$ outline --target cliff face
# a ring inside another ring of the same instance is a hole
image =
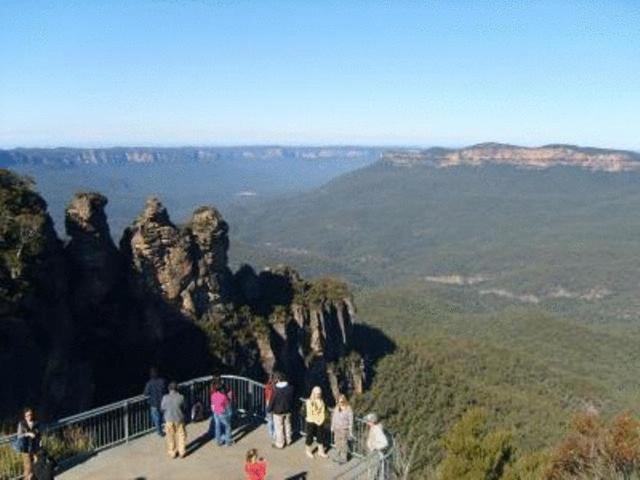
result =
[[[307,282],[293,270],[284,266],[258,273],[246,265],[233,274],[227,264],[228,226],[215,207],[199,207],[184,227],[176,227],[159,199],[149,199],[139,217],[125,230],[119,248],[113,245],[104,209],[108,199],[97,193],[78,193],[67,207],[65,225],[69,239],[65,245],[57,238],[43,199],[33,192],[27,181],[0,169],[0,369],[9,386],[0,406],[2,417],[12,416],[25,403],[35,404],[53,414],[72,411],[138,392],[149,365],[159,365],[167,375],[180,379],[217,371],[234,371],[260,378],[278,368],[288,373],[304,394],[311,385],[320,384],[337,396],[339,390],[361,391],[364,379],[361,357],[353,351],[351,341],[355,311],[346,285],[329,279]]]
[[[391,151],[384,154],[382,160],[395,166],[428,165],[442,168],[462,165],[473,166],[480,166],[489,164],[506,165],[536,169],[542,169],[558,166],[567,166],[578,167],[594,171],[617,172],[640,170],[640,154],[628,151],[591,148],[583,148],[570,145],[551,145],[535,148],[523,147],[493,143],[486,143],[460,149],[453,149],[433,148],[425,150],[413,150]]]
[[[304,281],[294,269],[282,266],[256,274],[249,266],[242,266],[236,274],[235,279],[239,303],[246,305],[255,313],[266,319],[267,328],[259,330],[257,336],[263,370],[270,372],[275,369],[284,371],[299,384],[309,389],[314,385],[321,385],[336,398],[340,391],[362,392],[364,383],[364,368],[361,356],[352,351],[353,324],[355,320],[355,312],[350,293],[344,283],[328,278],[311,281]]]
[[[140,148],[116,147],[94,149],[58,148],[53,149],[33,148],[20,148],[9,150],[0,150],[0,167],[10,168],[22,165],[43,165],[55,167],[65,167],[85,165],[114,165],[194,162],[208,162],[222,160],[247,159],[258,160],[293,158],[304,160],[321,160],[331,158],[344,158],[353,159],[378,157],[380,150],[376,148],[356,147],[217,147]]]
[[[0,169],[0,374],[4,384],[0,413],[7,415],[26,404],[40,404],[43,398],[47,399],[47,406],[54,410],[69,402],[79,406],[91,393],[73,388],[80,382],[90,386],[86,369],[81,365],[72,363],[73,320],[69,302],[69,270],[61,243],[56,236],[51,219],[47,214],[45,201],[32,191],[30,183]]]

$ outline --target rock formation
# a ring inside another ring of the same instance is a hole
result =
[[[112,241],[105,212],[107,198],[97,193],[78,193],[66,209],[65,227],[69,238],[65,246],[56,236],[44,200],[31,190],[28,181],[0,169],[0,356],[3,379],[7,379],[11,394],[3,397],[0,414],[11,417],[23,403],[33,403],[53,414],[65,413],[139,392],[147,368],[155,363],[170,377],[182,379],[218,370],[263,377],[277,369],[287,372],[303,394],[313,385],[320,384],[336,396],[340,390],[361,391],[364,379],[361,358],[352,348],[354,309],[347,286],[330,278],[307,282],[292,268],[280,267],[258,273],[246,265],[233,274],[228,267],[228,226],[215,207],[199,207],[184,227],[174,226],[165,207],[155,197],[148,200],[141,215],[125,230],[118,249]]]
[[[92,394],[86,389],[76,389],[78,383],[84,383],[90,388],[89,378],[83,366],[72,362],[73,320],[69,305],[69,271],[62,245],[55,233],[52,222],[46,211],[46,204],[42,198],[32,191],[30,182],[0,168],[0,374],[4,384],[0,412],[3,416],[12,415],[25,404],[39,404],[42,398],[48,399],[46,406],[53,412],[65,404],[75,409]]]

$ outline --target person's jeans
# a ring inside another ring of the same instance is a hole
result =
[[[159,436],[164,436],[162,425],[162,412],[156,407],[151,406],[150,409],[150,413],[152,422]]]
[[[275,441],[275,427],[273,417],[273,413],[269,411],[266,415],[267,425],[267,429],[270,441]]]
[[[231,416],[230,412],[225,412],[222,414],[213,413],[214,432],[216,441],[218,445],[222,445],[223,443],[227,445],[232,445],[231,430]],[[224,433],[220,432],[224,428]]]

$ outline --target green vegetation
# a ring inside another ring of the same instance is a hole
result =
[[[22,460],[19,454],[14,451],[11,445],[5,444],[0,446],[0,479],[5,479],[12,478],[17,474],[21,474],[22,470]]]
[[[423,478],[443,461],[447,452],[443,440],[466,411],[478,407],[485,409],[487,430],[511,431],[510,445],[517,454],[515,464],[507,471],[515,475],[516,464],[520,476],[504,478],[540,479],[533,473],[527,478],[527,471],[536,472],[546,449],[559,442],[568,426],[566,421],[576,412],[596,407],[606,419],[625,409],[638,413],[636,377],[640,367],[637,335],[604,334],[591,328],[537,309],[509,307],[500,312],[488,310],[481,305],[469,305],[438,293],[437,289],[409,287],[366,289],[357,293],[355,300],[361,317],[391,336],[399,346],[395,352],[378,362],[372,387],[355,403],[360,411],[374,410],[383,416],[388,427],[410,445],[419,444],[413,466],[414,478]],[[472,461],[483,462],[482,457]]]
[[[446,453],[445,457],[440,466],[439,475],[440,480],[499,480],[512,456],[511,435],[508,431],[486,432],[486,411],[477,408],[468,410],[445,436],[442,442]]]
[[[533,302],[554,313],[569,314],[581,320],[596,323],[616,321],[628,325],[640,317],[640,217],[629,214],[640,209],[637,173],[600,173],[561,167],[542,171],[522,170],[510,167],[456,168],[440,169],[425,167],[401,168],[378,164],[343,175],[323,187],[301,195],[230,209],[224,214],[232,227],[232,246],[238,240],[262,250],[262,257],[271,254],[280,261],[296,266],[305,276],[325,273],[327,268],[360,285],[391,285],[410,282],[424,284],[427,276],[436,278],[456,274],[465,277],[478,277],[476,284],[448,288],[464,291],[473,301],[500,308],[505,305]],[[233,258],[252,261],[250,248],[231,251]],[[264,259],[257,264],[270,263]]]
[[[94,445],[92,438],[80,426],[70,426],[48,434],[43,435],[42,446],[52,458],[59,462],[71,458],[75,456],[93,451]]]
[[[6,170],[0,169],[0,264],[10,272],[12,277],[20,276],[22,266],[27,258],[40,254],[44,246],[43,231],[46,220],[44,213],[46,206],[44,202],[33,190],[33,181],[26,177],[20,177]]]

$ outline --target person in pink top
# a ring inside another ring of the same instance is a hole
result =
[[[211,392],[211,407],[212,413],[213,433],[210,424],[209,433],[211,437],[215,436],[216,443],[220,446],[224,444],[228,446],[233,444],[232,438],[231,425],[232,408],[230,395],[225,385],[213,385]]]

